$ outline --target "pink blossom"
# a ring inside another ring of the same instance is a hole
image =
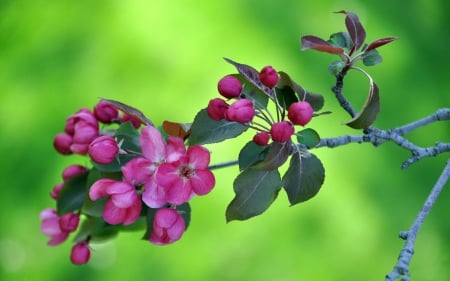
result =
[[[274,123],[271,128],[271,129],[270,133],[273,140],[279,142],[285,142],[289,140],[294,133],[294,126],[288,121],[283,121],[275,123]]]
[[[299,101],[301,102],[296,102],[291,104],[288,110],[288,117],[291,122],[296,125],[300,125],[303,126],[310,122],[313,116],[313,109],[311,105],[308,102],[304,101]]]
[[[69,134],[70,135],[74,135],[76,130],[75,126],[76,126],[77,123],[81,121],[88,124],[98,127],[98,122],[94,114],[90,110],[86,108],[82,108],[74,114],[70,116],[69,117],[66,122],[65,128],[65,132]]]
[[[227,110],[229,106],[224,100],[219,98],[216,98],[211,100],[208,104],[207,111],[209,117],[214,120],[219,121],[223,119],[225,115],[225,111]]]
[[[255,115],[255,111],[253,107],[253,103],[251,100],[245,99],[240,99],[232,103],[225,112],[224,116],[226,120],[243,124],[247,123],[251,121]]]
[[[231,75],[230,75],[223,77],[218,83],[218,90],[221,95],[229,99],[239,97],[243,87],[241,82],[235,77]]]
[[[90,258],[90,251],[89,247],[87,243],[83,241],[84,242],[79,242],[74,245],[71,250],[71,252],[70,259],[72,263],[76,265],[80,265],[84,264],[88,262]]]
[[[100,121],[106,124],[110,124],[111,123],[117,119],[119,115],[118,109],[116,107],[104,100],[101,100],[95,105],[94,110],[94,116]]]
[[[208,168],[210,157],[209,151],[203,147],[198,145],[195,145],[188,148],[187,153],[177,161],[171,163],[167,162],[160,165],[156,174],[156,180],[157,184],[164,187],[166,191],[166,199],[168,203],[180,205],[188,201],[194,194],[203,195],[209,193],[215,184],[215,179],[213,174]]]
[[[55,149],[61,154],[65,155],[70,154],[72,153],[71,148],[71,146],[73,142],[73,137],[70,135],[66,133],[60,133],[55,136],[53,144]]]
[[[109,164],[113,162],[119,152],[119,147],[116,141],[113,137],[109,136],[100,136],[93,140],[89,145],[89,150],[88,152],[91,159],[95,162],[101,164]]]
[[[184,220],[180,214],[176,210],[172,209],[163,208],[158,210],[155,215],[153,223],[153,227],[152,232],[149,239],[151,243],[159,245],[163,245],[172,243],[180,239],[182,235],[185,230],[185,224]]]
[[[107,201],[103,211],[103,217],[106,222],[110,224],[118,224],[122,223],[125,225],[131,224],[138,219],[141,211],[141,201],[134,187],[126,182],[111,180],[113,179],[102,178],[94,183],[89,190],[89,198],[94,201],[102,197],[107,197],[111,198]]]
[[[58,245],[62,243],[66,240],[69,235],[70,231],[65,231],[61,229],[60,222],[60,218],[55,209],[48,208],[43,210],[40,214],[41,226],[41,232],[50,238],[48,245],[53,246]]]
[[[260,81],[265,85],[270,88],[272,88],[277,84],[279,80],[279,76],[275,69],[274,69],[270,66],[265,66],[261,71],[259,75]]]
[[[78,227],[79,221],[80,221],[80,217],[78,214],[72,213],[68,213],[60,217],[59,222],[60,227],[62,231],[67,232],[71,232],[75,231]]]
[[[73,143],[71,146],[71,151],[74,153],[83,155],[87,153],[89,148],[89,144],[96,138],[99,136],[98,125],[94,124],[84,121],[80,121],[75,124],[74,128]]]

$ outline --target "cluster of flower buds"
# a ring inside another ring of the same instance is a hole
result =
[[[310,122],[313,116],[313,107],[306,101],[300,101],[290,104],[288,108],[279,108],[283,106],[276,103],[276,109],[281,111],[276,121],[272,118],[267,118],[266,108],[262,108],[255,104],[253,100],[245,96],[243,92],[245,86],[235,75],[227,75],[218,82],[218,91],[223,98],[234,101],[230,105],[222,98],[217,98],[211,99],[207,107],[207,112],[210,118],[214,120],[219,121],[224,119],[230,122],[236,122],[248,126],[257,130],[257,132],[253,139],[255,143],[261,146],[266,146],[271,139],[276,142],[286,142],[290,140],[295,131],[294,126],[297,125],[304,126]],[[274,90],[279,81],[280,77],[276,70],[270,66],[265,66],[259,73],[259,81],[265,86]],[[254,121],[255,116],[266,122],[268,126],[262,125]],[[284,120],[285,116],[284,111],[287,111],[287,120]],[[277,103],[276,97],[272,100]]]
[[[93,111],[82,109],[67,119],[64,132],[57,135],[54,141],[54,148],[62,154],[80,154],[89,156],[93,165],[92,169],[78,164],[65,168],[62,174],[63,181],[55,186],[49,195],[57,201],[57,209],[48,208],[41,212],[41,231],[50,238],[48,244],[52,246],[62,244],[71,233],[79,230],[82,234],[77,233],[70,257],[72,263],[79,265],[87,263],[91,257],[89,245],[99,232],[97,228],[120,226],[116,231],[131,225],[142,225],[142,220],[147,230],[146,236],[151,243],[158,245],[165,245],[179,240],[187,228],[185,205],[195,196],[208,194],[215,185],[215,177],[209,169],[210,153],[207,149],[199,145],[185,146],[184,139],[178,136],[170,136],[164,137],[158,129],[148,124],[141,128],[141,120],[129,114],[120,112],[118,108],[109,102],[102,100],[95,106]],[[99,218],[103,221],[99,226],[90,232],[80,225],[96,216],[94,209],[101,209],[101,215],[85,225],[96,224]],[[83,188],[76,190],[71,186],[73,181],[85,177]],[[118,139],[118,132],[125,127],[132,131],[126,134],[126,138]],[[128,148],[134,145],[134,149]]]

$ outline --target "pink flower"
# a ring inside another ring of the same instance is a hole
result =
[[[223,77],[218,83],[218,90],[221,95],[229,99],[239,97],[243,87],[241,82],[235,77],[230,75]]]
[[[170,163],[164,163],[159,166],[156,175],[156,180],[157,184],[165,188],[166,192],[166,201],[171,204],[180,205],[188,201],[194,194],[203,195],[209,193],[215,184],[215,179],[213,174],[208,168],[210,157],[210,152],[203,147],[198,145],[195,145],[188,148],[187,154],[179,159],[178,161]]]
[[[84,173],[88,171],[88,168],[84,167],[86,166],[78,165],[70,165],[63,170],[62,176],[64,181],[68,180],[76,176]]]
[[[288,117],[291,122],[296,125],[300,125],[303,126],[310,122],[313,116],[313,109],[309,103],[305,101],[299,101],[301,102],[296,102],[291,104],[288,110]]]
[[[273,140],[279,142],[285,142],[289,140],[294,133],[294,126],[288,121],[283,121],[275,123],[274,123],[271,128],[270,134],[271,134]]]
[[[208,104],[207,111],[209,117],[214,120],[219,121],[223,119],[225,115],[225,111],[227,110],[229,106],[224,100],[219,98],[216,98],[211,100]]]
[[[100,121],[106,124],[109,124],[118,119],[119,113],[117,108],[104,100],[101,100],[95,105],[94,110],[94,116]]]
[[[103,211],[103,217],[106,222],[110,224],[118,224],[122,223],[125,225],[131,224],[138,219],[141,211],[141,201],[134,187],[128,183],[105,178],[96,181],[91,187],[89,193],[90,199],[94,201],[102,197],[107,197],[111,198],[107,201]]]
[[[53,144],[55,149],[61,154],[65,155],[70,154],[72,153],[71,148],[71,146],[73,142],[73,137],[70,135],[66,133],[60,133],[55,136]]]
[[[88,152],[91,159],[95,162],[101,164],[109,164],[113,162],[119,152],[119,147],[116,141],[113,137],[109,136],[100,136],[93,140],[89,145],[89,150]]]
[[[82,108],[74,114],[70,116],[69,117],[66,122],[65,128],[65,132],[70,135],[74,135],[76,130],[75,125],[79,122],[84,122],[91,125],[98,127],[98,122],[95,116],[90,110],[86,108]]]
[[[185,230],[185,224],[184,220],[180,214],[176,210],[172,209],[163,208],[158,210],[155,215],[153,223],[153,227],[152,232],[149,239],[151,243],[159,245],[163,245],[172,243],[180,239],[182,235]]]
[[[74,153],[83,155],[87,153],[89,148],[89,144],[96,138],[99,136],[98,125],[89,123],[85,121],[80,121],[75,124],[74,128],[73,143],[71,146],[71,151]]]
[[[55,209],[47,208],[40,213],[41,227],[41,232],[50,238],[48,245],[53,246],[60,244],[66,240],[70,233],[76,229],[78,225],[79,220],[79,216],[73,213],[69,213],[61,217],[59,217]]]
[[[229,106],[224,115],[225,119],[229,121],[236,122],[243,124],[247,123],[251,121],[255,115],[255,111],[253,107],[253,102],[247,99],[239,99]]]
[[[84,264],[88,262],[90,258],[90,250],[87,243],[83,241],[84,242],[79,242],[72,247],[70,258],[71,262],[76,265],[80,265]]]
[[[253,141],[258,145],[262,146],[266,146],[268,143],[270,139],[270,134],[268,132],[264,131],[260,132],[259,132],[253,137]]]
[[[270,66],[265,66],[261,71],[259,75],[259,77],[262,83],[267,86],[267,87],[272,88],[277,84],[279,80],[279,76],[275,69],[274,69]]]
[[[70,152],[85,155],[88,151],[88,147],[89,143],[93,140],[99,135],[98,128],[98,121],[94,115],[89,109],[83,108],[76,113],[72,115],[67,119],[65,127],[65,131],[66,135],[62,134],[57,135],[54,142],[55,144],[55,148],[60,152],[64,154],[68,154],[70,149]],[[68,151],[66,146],[70,144],[70,148]]]

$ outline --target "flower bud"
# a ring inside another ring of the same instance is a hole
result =
[[[64,185],[63,183],[58,183],[60,184],[55,185],[50,194],[51,197],[56,200],[58,199],[60,192],[62,189]]]
[[[272,88],[277,84],[279,80],[279,76],[275,69],[274,69],[270,66],[265,66],[261,71],[259,75],[260,81],[266,86],[270,88]]]
[[[128,114],[124,113],[121,119],[121,123],[124,123],[130,121],[134,128],[138,129],[141,125],[141,121],[138,119]]]
[[[289,140],[294,133],[294,126],[288,121],[282,121],[273,124],[270,132],[273,140],[279,142],[285,142]]]
[[[209,117],[214,120],[219,121],[223,119],[225,114],[225,112],[228,108],[229,106],[224,100],[219,98],[216,98],[211,100],[208,104],[207,111]]]
[[[73,137],[66,133],[60,133],[55,136],[53,144],[55,149],[60,153],[64,155],[70,154],[72,153],[71,148],[71,146],[73,142]]]
[[[262,146],[266,146],[268,143],[270,139],[270,134],[268,132],[264,131],[258,133],[253,137],[253,141],[258,145]]]
[[[71,146],[71,151],[74,153],[83,155],[88,152],[89,145],[93,140],[99,136],[98,128],[98,124],[92,124],[88,122],[84,121],[80,121],[76,123],[74,128],[73,143]]]
[[[59,222],[60,229],[64,232],[72,232],[76,230],[78,226],[80,218],[78,214],[74,213],[68,213],[60,217]]]
[[[303,126],[310,122],[313,116],[313,109],[309,103],[305,101],[299,101],[301,102],[296,102],[291,104],[288,110],[288,117],[291,122],[296,125],[300,125]]]
[[[247,99],[239,99],[229,106],[229,107],[225,112],[225,119],[229,121],[236,122],[243,124],[247,123],[251,121],[255,115],[255,110],[254,110],[252,101],[251,101]]]
[[[94,114],[97,119],[102,122],[106,124],[110,124],[111,123],[118,118],[119,112],[117,108],[104,100],[100,100],[95,106],[94,109]]]
[[[162,245],[169,244],[174,242],[180,239],[182,235],[185,230],[185,223],[182,217],[177,211],[173,209],[164,208],[158,210],[155,215],[153,223],[153,229],[149,239],[153,244]]]
[[[65,128],[65,132],[69,134],[69,135],[73,135],[74,134],[76,129],[75,128],[76,124],[81,121],[90,124],[90,125],[98,127],[98,121],[94,115],[94,113],[90,111],[90,110],[86,108],[82,108],[77,112],[69,117],[66,122]]]
[[[84,264],[88,262],[90,258],[90,250],[87,243],[85,242],[79,242],[73,246],[71,252],[70,259],[72,263],[76,265],[80,265]]]
[[[108,164],[114,161],[115,158],[119,151],[118,145],[114,138],[110,136],[100,136],[92,141],[89,145],[89,152],[88,150],[89,155],[94,162],[101,164]]]
[[[230,75],[223,77],[218,83],[218,90],[221,95],[229,99],[239,97],[243,87],[241,82],[235,77]]]
[[[64,181],[68,180],[89,170],[85,167],[81,165],[70,165],[63,170],[62,177]]]

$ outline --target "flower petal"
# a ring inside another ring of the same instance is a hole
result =
[[[166,152],[166,156],[165,154],[166,160],[168,163],[177,161],[183,156],[186,154],[186,149],[184,144],[184,140],[179,137],[171,136],[167,139]]]
[[[89,195],[90,199],[95,201],[96,200],[101,197],[105,197],[109,195],[107,192],[107,188],[111,185],[115,183],[117,181],[110,179],[99,179],[101,180],[97,180],[91,187],[89,191]]]
[[[125,225],[128,225],[134,223],[139,217],[141,212],[142,204],[141,200],[137,200],[131,207],[126,209],[126,215],[123,221],[124,226]]]
[[[141,135],[139,140],[141,145],[142,152],[146,158],[152,162],[157,163],[161,162],[165,157],[165,144],[161,134],[155,127],[151,126],[147,126],[142,129]]]
[[[155,165],[151,161],[147,159],[142,157],[138,157],[133,159],[125,164],[122,168],[122,173],[126,181],[135,186],[143,185],[153,174],[155,170]]]
[[[164,188],[156,183],[156,181],[155,177],[153,177],[145,184],[143,193],[142,194],[142,199],[143,201],[148,207],[153,208],[159,208],[163,206],[167,203],[165,197],[166,197],[166,193],[165,188]]]
[[[169,187],[167,191],[166,198],[167,202],[172,203],[170,204],[180,205],[190,200],[192,195],[192,189],[190,181],[179,177],[177,181],[173,183],[173,185]]]
[[[170,163],[162,163],[158,168],[155,175],[157,184],[162,186],[165,187],[171,187],[174,183],[175,182],[179,180],[178,171],[178,166],[174,164]]]
[[[140,200],[135,190],[130,190],[130,191],[123,193],[118,194],[114,194],[111,196],[111,200],[117,208],[129,208],[138,202],[140,202]]]
[[[124,221],[126,214],[126,209],[116,207],[112,201],[113,200],[108,200],[104,208],[103,215],[104,220],[108,223],[113,225],[122,223]]]
[[[209,170],[196,170],[195,175],[192,177],[190,179],[194,193],[198,195],[204,195],[210,192],[214,186],[215,184],[215,178],[213,173]]]
[[[189,165],[197,169],[205,169],[208,167],[210,160],[210,152],[205,148],[199,145],[195,145],[188,148],[187,153],[189,157]]]

